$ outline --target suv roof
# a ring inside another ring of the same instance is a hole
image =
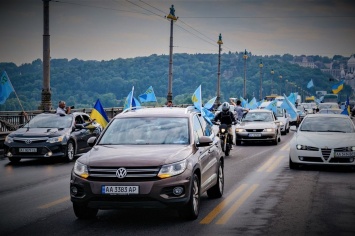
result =
[[[117,115],[113,118],[132,117],[148,117],[146,116],[153,117],[189,117],[192,113],[196,114],[201,112],[194,107],[190,106],[186,108],[172,107],[164,107],[148,108],[144,108],[133,110],[128,110]]]

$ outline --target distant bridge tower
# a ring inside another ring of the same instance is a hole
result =
[[[49,24],[49,1],[51,0],[43,0],[43,24],[44,28],[43,39],[43,83],[41,105],[39,106],[39,110],[50,111],[52,108],[51,100],[50,79],[50,45]]]
[[[217,95],[215,104],[217,108],[221,103],[220,102],[220,68],[221,52],[221,46],[223,43],[222,39],[222,35],[220,33],[219,37],[219,41],[218,39],[217,43],[219,46],[218,63],[217,81]]]

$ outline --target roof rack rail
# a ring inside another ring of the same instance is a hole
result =
[[[147,108],[142,106],[140,107],[136,108],[138,107],[131,107],[126,109],[121,112],[122,113],[124,113],[137,110],[140,109],[142,109]]]
[[[195,108],[197,107],[191,106],[187,106],[185,110],[185,114],[189,112],[196,111],[197,111],[199,110]]]

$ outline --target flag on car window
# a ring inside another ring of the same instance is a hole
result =
[[[6,72],[7,71],[4,71],[1,76],[0,81],[0,104],[4,104],[7,99],[14,90],[12,86],[11,82]]]
[[[141,103],[148,102],[156,102],[157,100],[152,86],[150,86],[146,91],[145,93],[138,96],[139,99]]]
[[[276,115],[277,111],[277,100],[274,100],[270,102],[268,106],[265,107],[265,109],[270,110],[272,110]]]
[[[340,81],[332,86],[332,90],[334,94],[336,94],[340,92],[343,88],[344,80],[343,80],[341,81]]]
[[[281,103],[281,108],[285,109],[290,115],[292,119],[298,118],[297,117],[297,109],[295,107],[284,94],[283,97],[284,95],[284,100],[282,104]]]
[[[214,97],[208,101],[208,102],[204,104],[204,108],[208,110],[212,110],[213,107],[216,99],[217,97],[216,96]]]
[[[346,101],[344,110],[341,112],[341,114],[348,115],[352,114],[350,113],[350,109],[349,96],[347,96],[347,100]]]
[[[125,101],[123,110],[125,111],[126,110],[131,108],[132,106],[133,94],[134,90],[134,86],[133,85],[132,90],[127,96]]]
[[[194,105],[195,108],[202,112],[202,108],[201,93],[201,84],[195,91],[192,97],[192,101]]]
[[[313,80],[312,79],[308,82],[307,87],[308,89],[314,86]]]
[[[109,120],[105,111],[103,108],[101,103],[99,99],[97,99],[97,100],[94,107],[91,112],[90,117],[91,119],[95,119],[97,123],[98,123],[104,128],[106,127],[109,122]]]

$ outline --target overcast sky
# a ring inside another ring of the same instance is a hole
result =
[[[52,59],[63,58],[89,60],[108,60],[120,58],[130,58],[154,54],[169,55],[170,23],[164,16],[168,15],[172,4],[175,8],[175,15],[180,18],[174,23],[174,53],[218,53],[218,35],[222,34],[223,52],[249,51],[257,55],[272,55],[289,53],[293,55],[319,55],[331,57],[335,55],[349,56],[355,52],[355,0],[177,0],[173,1],[167,0],[57,0],[50,2],[50,53]],[[1,31],[0,48],[0,62],[13,62],[19,65],[38,59],[43,60],[43,0],[0,0],[0,27]]]

